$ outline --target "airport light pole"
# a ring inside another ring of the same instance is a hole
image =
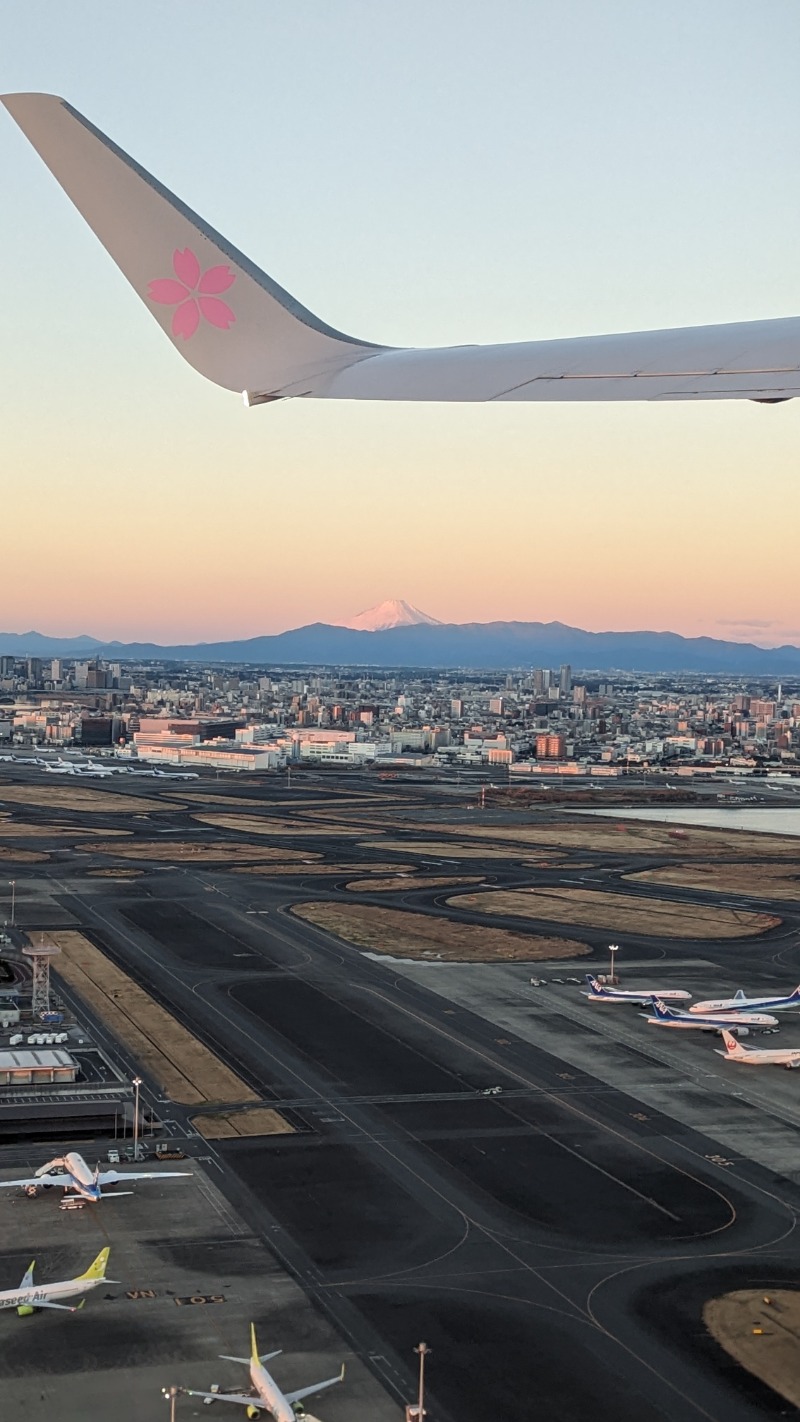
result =
[[[412,1407],[408,1412],[415,1417],[415,1422],[423,1422],[425,1414],[424,1403],[424,1383],[425,1361],[431,1350],[423,1340],[413,1351],[419,1356],[419,1375],[418,1398],[416,1412]]]
[[[175,1406],[176,1400],[179,1390],[177,1386],[172,1385],[168,1388],[162,1388],[162,1395],[170,1402],[170,1422],[175,1422]]]
[[[133,1084],[135,1096],[134,1101],[134,1160],[138,1159],[138,1137],[139,1115],[139,1092],[143,1081],[138,1076],[133,1079]]]
[[[15,881],[9,881],[11,889],[11,926],[15,927]]]
[[[619,950],[619,945],[609,945],[610,961],[610,981],[612,985],[617,981],[615,973],[615,956]]]

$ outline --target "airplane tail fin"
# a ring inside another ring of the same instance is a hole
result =
[[[23,1277],[20,1285],[20,1289],[28,1288],[33,1286],[33,1277],[35,1265],[35,1259],[30,1264]]]
[[[593,993],[599,994],[601,991],[601,986],[596,977],[591,974],[585,974],[585,980],[589,986]]]
[[[84,1273],[76,1276],[76,1280],[93,1280],[104,1279],[110,1251],[110,1247],[106,1246],[100,1252]]]
[[[312,392],[310,385],[386,348],[340,334],[313,315],[62,98],[49,94],[24,93],[1,96],[7,109],[181,355],[204,376],[227,389],[243,392],[248,404]]]
[[[730,1031],[724,1029],[721,1033],[726,1051],[726,1054],[733,1055],[743,1055],[747,1050]]]

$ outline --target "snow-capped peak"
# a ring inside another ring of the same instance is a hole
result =
[[[423,612],[403,599],[389,599],[359,614],[344,625],[354,630],[381,631],[396,627],[422,624],[435,625],[442,625],[439,620]]]

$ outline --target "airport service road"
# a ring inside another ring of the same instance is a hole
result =
[[[697,1084],[622,1035],[623,1070],[610,1077],[605,1056],[609,1038],[566,1008],[551,1022],[542,1006],[542,1041],[520,1019],[499,1024],[495,1003],[458,992],[459,967],[447,992],[425,977],[426,969],[374,962],[284,912],[294,887],[205,872],[152,872],[131,885],[58,881],[55,867],[49,879],[59,903],[123,964],[266,1094],[281,1102],[302,1128],[295,1136],[202,1147],[221,1166],[220,1185],[379,1376],[413,1386],[411,1347],[422,1337],[436,1350],[430,1372],[435,1422],[471,1422],[538,1409],[577,1422],[594,1415],[620,1422],[664,1419],[754,1422],[776,1406],[773,1396],[732,1369],[709,1343],[699,1347],[701,1302],[720,1287],[775,1286],[800,1267],[794,1226],[800,1191],[753,1161],[723,1154],[718,1141],[694,1128],[680,1093]],[[664,1111],[642,1100],[655,1074],[681,1088]],[[569,1057],[575,1041],[581,1042],[582,1064]],[[504,1089],[500,1098],[480,1094],[496,1084]],[[506,996],[521,996],[517,978]]]

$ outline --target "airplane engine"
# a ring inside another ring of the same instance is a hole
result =
[[[246,1410],[246,1414],[249,1419],[254,1419],[258,1418],[259,1414],[259,1409],[253,1406],[248,1406]]]

